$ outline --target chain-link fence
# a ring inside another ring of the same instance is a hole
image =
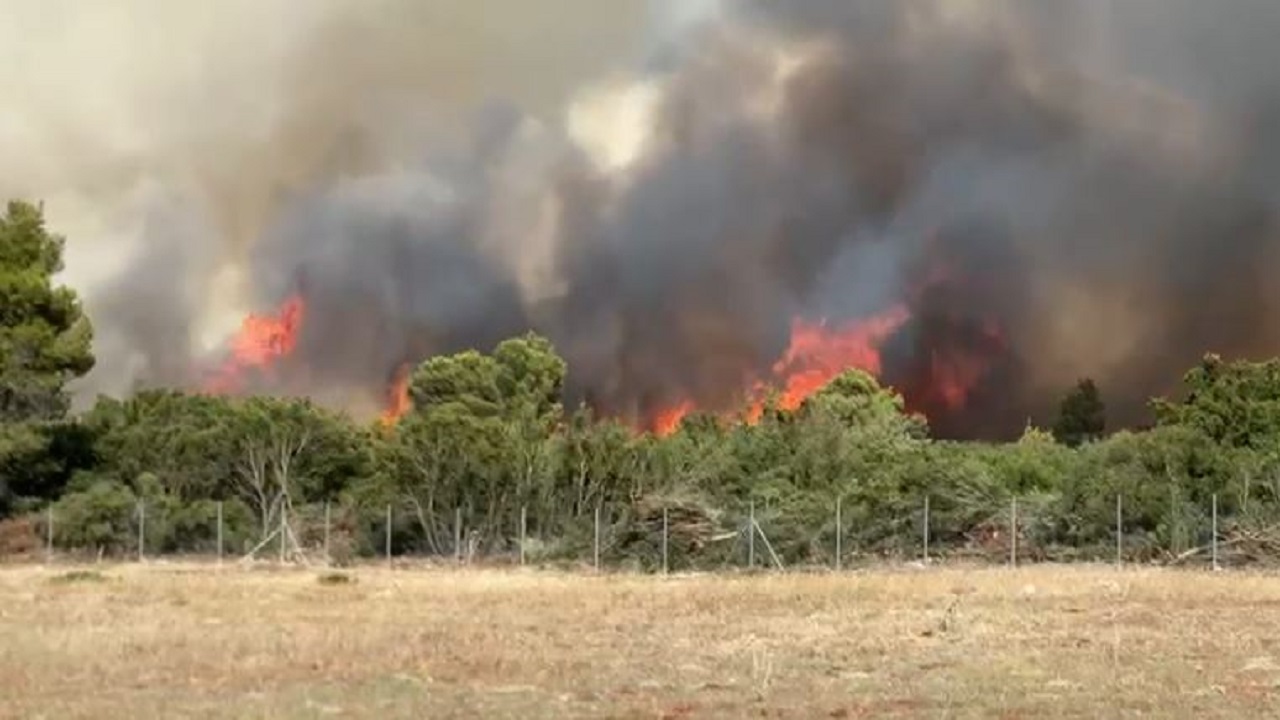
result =
[[[546,566],[643,572],[708,571],[738,568],[847,569],[890,562],[1016,564],[1078,561],[1224,567],[1280,561],[1280,524],[1213,497],[1201,504],[1173,496],[1160,514],[1127,502],[1125,496],[1091,498],[1064,509],[1060,498],[1032,496],[977,502],[939,495],[922,495],[914,503],[873,504],[837,497],[821,504],[811,499],[801,504],[762,500],[727,508],[709,508],[698,503],[652,500],[587,507],[545,523],[526,507],[510,518],[472,507],[426,508],[410,501],[377,506],[333,503],[298,505],[279,503],[262,512],[238,500],[180,503],[150,500],[55,505],[40,513],[0,523],[0,549],[8,558],[81,560],[180,557],[338,565],[374,561],[405,565],[415,561]]]

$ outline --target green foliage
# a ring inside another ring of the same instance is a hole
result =
[[[231,495],[227,472],[233,460],[232,433],[228,433],[228,420],[233,411],[233,401],[223,398],[184,394],[176,391],[155,390],[142,392],[124,401],[102,397],[83,420],[84,424],[96,438],[95,444],[99,457],[98,471],[128,485],[145,473],[155,477],[166,491],[183,500],[226,497]]]
[[[499,344],[492,355],[498,367],[497,384],[501,401],[508,409],[508,415],[528,414],[540,420],[556,420],[562,412],[560,401],[568,367],[549,341],[531,332],[523,337],[505,341]]]
[[[101,479],[93,482],[86,489],[65,495],[53,505],[54,526],[54,542],[60,548],[75,548],[119,554],[136,549],[136,523],[138,504],[136,496],[128,486],[109,480]]]
[[[1086,442],[1094,441],[1102,438],[1106,428],[1105,407],[1095,383],[1090,379],[1084,379],[1062,400],[1053,432],[1058,441],[1069,446],[1076,447]]]
[[[440,553],[453,546],[457,512],[461,512],[464,525],[487,546],[507,546],[518,525],[521,507],[534,511],[535,517],[548,518],[561,499],[558,491],[560,456],[576,446],[561,442],[556,432],[564,420],[560,402],[566,367],[549,341],[532,334],[500,343],[491,356],[472,351],[429,359],[413,374],[410,387],[413,409],[399,424],[393,436],[378,445],[384,494],[408,500],[418,518],[425,546]]]
[[[26,203],[10,202],[0,221],[0,517],[21,509],[26,502],[56,498],[75,467],[83,465],[83,444],[76,448],[73,429],[59,422],[69,405],[64,385],[89,371],[95,363],[90,348],[92,332],[74,291],[54,284],[53,276],[62,270],[64,239],[47,231],[40,208]]]
[[[75,472],[93,468],[96,462],[93,436],[82,424],[72,421],[68,422],[0,424],[0,518],[8,511],[50,502],[60,496]]]
[[[237,478],[243,495],[245,484],[252,485],[261,480],[275,492],[287,494],[297,502],[310,502],[336,498],[343,489],[370,471],[372,461],[367,431],[359,429],[346,416],[318,407],[307,399],[255,397],[230,403],[222,425],[218,426],[218,447],[228,449],[232,474]]]
[[[0,517],[6,516],[17,508],[21,498],[28,493],[24,492],[25,478],[29,476],[31,467],[42,462],[47,455],[48,445],[40,435],[37,427],[28,424],[0,423]]]
[[[64,239],[48,232],[40,209],[27,203],[11,202],[0,222],[0,423],[8,423],[59,419],[68,408],[64,387],[67,382],[88,372],[95,364],[91,349],[92,329],[74,292],[67,288],[54,285],[53,276],[62,270]]]
[[[1259,363],[1244,361],[1226,362],[1216,355],[1207,355],[1200,364],[1184,375],[1185,397],[1178,402],[1161,399],[1153,403],[1159,424],[1188,426],[1200,431],[1219,444],[1230,447],[1264,450],[1280,446],[1280,359]]]

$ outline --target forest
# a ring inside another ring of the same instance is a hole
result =
[[[1114,553],[1118,513],[1125,555],[1136,559],[1181,559],[1207,543],[1212,507],[1221,518],[1217,535],[1258,560],[1271,548],[1269,528],[1280,520],[1280,360],[1223,359],[1210,353],[1187,372],[1175,397],[1151,399],[1151,424],[1142,429],[1108,428],[1104,391],[1087,378],[1065,391],[1056,421],[1005,444],[933,439],[926,419],[906,411],[902,399],[867,373],[850,369],[792,411],[771,403],[750,423],[691,413],[673,432],[656,435],[562,402],[567,366],[547,339],[531,333],[485,348],[429,358],[411,373],[409,411],[393,424],[363,423],[302,398],[223,396],[152,388],[123,399],[103,397],[84,412],[72,413],[68,385],[94,368],[92,328],[75,291],[57,283],[65,240],[47,229],[40,207],[12,201],[0,226],[0,554],[38,551],[47,535],[57,548],[110,556],[135,552],[140,508],[145,508],[147,553],[210,553],[219,541],[229,554],[244,554],[284,527],[300,548],[316,546],[321,525],[333,556],[455,555],[460,543],[491,558],[526,555],[536,561],[587,561],[598,512],[606,526],[605,560],[611,564],[652,570],[666,524],[673,566],[711,568],[740,562],[743,518],[750,512],[780,560],[789,565],[830,564],[839,536],[843,561],[918,555],[926,500],[928,531],[936,554],[1005,557],[1011,514],[1017,512],[1017,541],[1028,559],[1098,559]]]

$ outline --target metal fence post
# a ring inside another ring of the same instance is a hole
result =
[[[930,561],[930,498],[927,494],[924,499],[922,536],[923,534],[923,555],[924,563],[928,564]]]
[[[594,540],[593,544],[594,566],[597,573],[600,571],[601,565],[600,549],[601,535],[601,504],[596,505],[594,519]]]
[[[1212,569],[1215,571],[1219,570],[1219,562],[1218,545],[1219,541],[1218,524],[1218,497],[1216,493],[1212,497],[1212,536],[1211,540],[1212,554]]]
[[[841,514],[842,506],[841,498],[837,496],[835,506],[835,571],[840,573],[842,565],[842,531],[843,531]]]
[[[755,509],[754,501],[751,501],[749,507],[748,542],[748,568],[753,569],[755,565],[755,534],[756,530]]]
[[[138,525],[138,546],[137,550],[138,556],[138,560],[140,563],[145,561],[145,525],[146,521],[145,504],[144,500],[139,498],[137,505]]]
[[[527,507],[522,505],[520,516],[519,558],[520,565],[523,566],[526,564],[527,526]]]
[[[455,554],[455,562],[460,565],[462,561],[462,510],[459,505],[455,510],[454,538]]]
[[[216,530],[217,539],[216,540],[217,546],[216,550],[217,554],[217,561],[220,566],[223,560],[224,533],[223,526],[223,501],[218,501],[217,505]]]
[[[669,574],[669,509],[664,505],[663,512],[662,537],[662,569],[663,575]]]
[[[392,569],[392,534],[393,514],[392,505],[388,503],[386,511],[385,551],[388,568]]]
[[[331,502],[326,500],[325,509],[323,535],[323,550],[326,563],[331,562],[331,554],[330,550],[331,546]]]
[[[1116,537],[1116,567],[1121,568],[1123,561],[1123,503],[1121,494],[1117,494],[1116,501],[1116,527],[1115,531]]]
[[[54,515],[52,505],[47,509],[46,528],[46,552],[47,562],[52,562],[54,550]]]
[[[1018,501],[1016,497],[1011,500],[1011,511],[1010,534],[1011,541],[1010,552],[1010,563],[1012,568],[1017,568],[1018,564]]]

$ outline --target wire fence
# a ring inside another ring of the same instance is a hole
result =
[[[339,566],[372,561],[397,566],[420,561],[499,565],[527,565],[661,573],[741,569],[784,571],[827,569],[838,571],[891,562],[943,563],[962,562],[1011,565],[1052,562],[1097,562],[1158,564],[1213,568],[1280,563],[1280,532],[1240,511],[1222,514],[1216,494],[1202,507],[1187,502],[1155,519],[1126,511],[1126,497],[1117,495],[1110,531],[1075,526],[1031,496],[958,511],[945,498],[922,496],[915,506],[891,510],[835,499],[823,514],[760,502],[718,513],[681,503],[596,505],[544,524],[527,506],[509,518],[491,518],[471,507],[427,511],[415,503],[393,503],[378,507],[328,503],[294,506],[283,503],[267,512],[254,514],[241,502],[208,501],[191,505],[144,501],[82,513],[52,506],[41,513],[0,523],[0,556],[38,560],[148,559],[187,557],[213,558],[220,562],[273,562]]]

